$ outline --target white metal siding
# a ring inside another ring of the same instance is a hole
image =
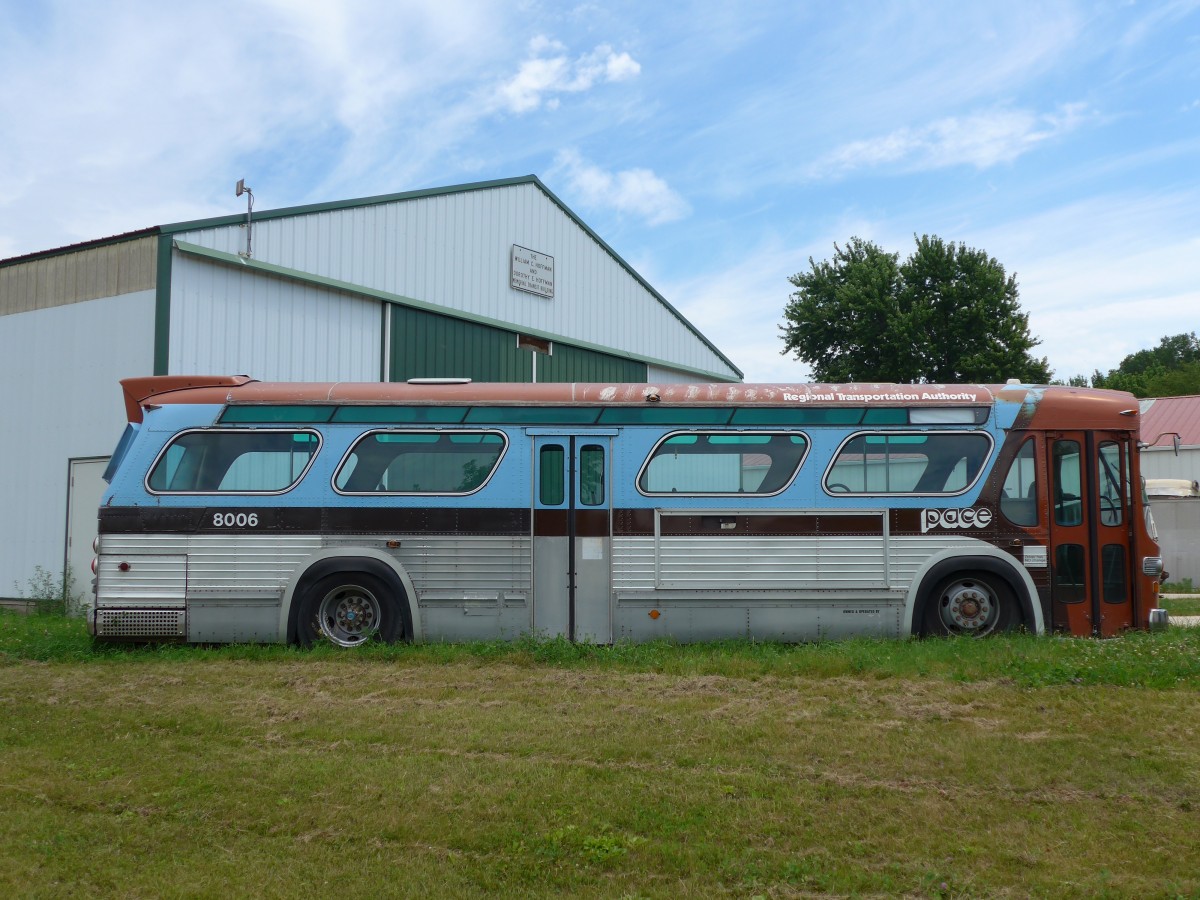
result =
[[[1200,499],[1188,498],[1184,499],[1156,500],[1150,504],[1158,532],[1162,558],[1171,582],[1180,582],[1185,579],[1191,579],[1193,584],[1200,585]]]
[[[6,514],[0,519],[0,597],[24,590],[38,565],[58,578],[63,568],[69,458],[110,455],[126,422],[118,379],[151,374],[153,367],[154,325],[154,292],[146,291],[0,317],[0,380],[6,387],[4,432],[0,444],[0,494]]]
[[[170,333],[170,370],[172,374],[212,373],[245,374],[261,380],[304,381],[376,381],[380,378],[382,347],[382,310],[379,302],[261,276],[177,255],[172,268],[173,292]]]
[[[1175,454],[1168,441],[1165,447],[1142,450],[1140,457],[1141,475],[1147,479],[1177,478],[1181,479],[1196,480],[1200,479],[1200,448],[1181,448],[1179,455]]]
[[[396,201],[378,205],[261,220],[253,225],[253,257],[258,260],[554,334],[707,371],[732,375],[729,366],[533,183]],[[509,288],[510,250],[514,243],[555,257],[555,296],[553,300]],[[180,240],[229,253],[245,250],[245,230],[239,226],[223,226],[178,235]]]
[[[648,366],[646,379],[649,384],[659,385],[668,384],[690,384],[697,381],[697,375],[687,372],[679,372],[657,366]]]

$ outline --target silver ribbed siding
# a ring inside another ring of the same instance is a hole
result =
[[[393,556],[409,575],[420,601],[528,601],[531,588],[532,542],[529,536],[471,536],[436,538],[420,535],[398,535],[399,549],[386,549],[382,539],[365,536],[354,538],[305,535],[135,535],[105,534],[99,563],[101,591],[98,606],[182,606],[185,598],[212,596],[279,600],[301,566],[320,550],[371,547]],[[129,563],[129,571],[118,571],[120,563]]]
[[[796,591],[811,590],[873,594],[881,592],[902,593],[909,589],[916,574],[931,557],[951,548],[967,554],[981,543],[968,537],[852,536],[660,537],[649,536],[613,538],[613,589],[618,593],[639,594],[655,590],[697,592],[730,591]]]

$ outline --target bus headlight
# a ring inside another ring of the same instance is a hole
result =
[[[1155,578],[1159,578],[1163,573],[1163,562],[1161,557],[1144,557],[1142,563],[1142,568],[1143,574]]]

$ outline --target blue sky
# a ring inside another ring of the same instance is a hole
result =
[[[1059,378],[1115,367],[1124,355],[1200,325],[1200,2],[866,2],[490,3],[471,0],[278,0],[192,3],[0,0],[0,259],[154,225],[243,211],[232,184],[244,176],[261,210],[534,173],[755,381],[804,381],[808,368],[781,355],[778,327],[793,275],[855,235],[907,256],[915,235],[931,234],[986,250],[1017,276],[1032,331]]]

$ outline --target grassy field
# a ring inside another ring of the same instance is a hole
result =
[[[1176,595],[1162,598],[1161,603],[1162,607],[1168,609],[1171,615],[1182,616],[1193,616],[1200,615],[1200,594],[1192,595]]]
[[[496,894],[626,897],[867,895],[958,896],[1200,896],[1200,629],[1133,635],[1108,641],[1018,636],[985,641],[853,642],[789,646],[741,643],[596,647],[561,642],[373,647],[356,654],[268,647],[93,648],[77,621],[0,614],[0,895],[236,896],[482,896]]]

